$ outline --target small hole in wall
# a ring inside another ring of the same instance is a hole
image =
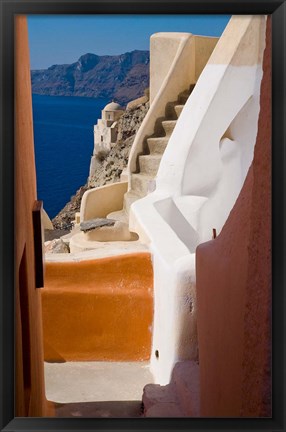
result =
[[[155,352],[155,356],[158,360],[159,358],[159,352],[157,349]]]

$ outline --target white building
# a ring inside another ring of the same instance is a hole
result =
[[[90,177],[93,175],[96,168],[96,160],[99,161],[103,158],[108,154],[111,148],[111,144],[116,142],[118,130],[117,123],[118,120],[124,111],[122,107],[116,102],[112,101],[112,102],[106,105],[102,112],[102,118],[98,120],[97,124],[94,127],[94,148],[93,155],[91,159],[90,170]]]

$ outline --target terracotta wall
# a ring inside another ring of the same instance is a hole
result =
[[[258,131],[253,162],[239,197],[221,233],[216,239],[201,245],[197,249],[197,270],[198,329],[201,391],[201,416],[240,416],[251,417],[271,415],[270,361],[271,337],[270,329],[271,307],[271,122],[271,22],[269,17],[267,23],[266,46],[263,63],[263,76],[260,100],[261,108],[259,118]]]
[[[130,254],[77,262],[46,263],[46,270],[45,287],[42,291],[44,338],[45,361],[107,361],[138,361],[150,359],[153,316],[153,271],[150,253],[136,253]]]
[[[43,416],[47,414],[47,406],[44,389],[42,333],[41,310],[41,299],[39,290],[35,288],[33,231],[32,220],[32,209],[36,196],[36,177],[35,173],[31,91],[28,40],[27,24],[26,17],[18,15],[15,19],[15,161],[15,205],[16,209],[15,228],[15,244],[16,254],[15,258],[16,300],[15,304],[16,312],[16,409],[15,416]]]

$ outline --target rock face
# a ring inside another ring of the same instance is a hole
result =
[[[105,159],[99,162],[94,175],[89,178],[87,183],[81,187],[55,218],[52,221],[54,228],[62,230],[65,229],[71,229],[72,225],[71,223],[75,217],[75,213],[80,210],[81,199],[85,191],[91,188],[101,186],[119,181],[123,169],[127,167],[129,153],[135,137],[135,135],[141,124],[149,108],[149,101],[126,110],[125,112],[118,121],[118,135],[116,143],[112,147]]]
[[[62,239],[55,239],[51,241],[45,247],[45,253],[69,253],[69,248],[67,244],[66,245]]]
[[[139,128],[149,108],[149,101],[134,108],[126,110],[125,112],[118,121],[118,134],[116,143],[112,146],[108,155],[102,160],[97,161],[97,165],[93,176],[92,174],[88,181],[88,187],[96,187],[111,183],[118,181],[123,170],[127,166],[129,154],[132,145],[137,131]]]
[[[66,234],[66,230],[70,230],[72,227],[72,222],[75,218],[75,213],[80,210],[81,199],[85,191],[90,188],[86,184],[77,190],[75,195],[71,197],[71,199],[59,213],[52,221],[54,228],[55,229],[64,231],[62,235]]]
[[[149,51],[142,51],[136,50],[121,55],[113,56],[99,56],[89,53],[81,56],[77,62],[69,65],[54,65],[44,70],[35,70],[31,72],[32,86],[32,91],[36,94],[62,96],[78,96],[102,98],[114,98],[125,106],[129,101],[142,96],[143,92],[149,85]]]

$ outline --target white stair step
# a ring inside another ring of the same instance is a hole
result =
[[[161,160],[161,155],[141,155],[140,154],[139,159],[140,172],[146,174],[153,176],[155,176],[157,173]]]
[[[146,196],[148,193],[152,192],[155,188],[155,182],[154,177],[144,174],[139,173],[137,174],[131,174],[131,190],[138,194],[142,196]]]
[[[177,114],[175,110],[175,105],[176,107],[177,102],[170,102],[166,104],[165,115],[166,120],[176,120],[178,118]]]
[[[135,191],[129,191],[124,195],[123,210],[128,214],[129,214],[130,206],[131,208],[132,203],[143,197],[143,195],[140,195],[133,192]]]
[[[153,382],[153,377],[149,368],[149,362],[144,361],[140,362],[136,361],[132,362],[92,361],[73,361],[75,362],[52,363],[45,362],[44,364],[46,391],[49,400],[62,404],[66,403],[70,404],[82,402],[82,409],[85,403],[99,402],[100,405],[104,402],[116,401],[120,404],[123,401],[139,401],[142,396],[142,388],[147,384]]]
[[[194,83],[190,85],[188,90],[186,90],[180,93],[178,97],[178,100],[180,104],[185,104],[187,101],[195,86],[195,83]]]
[[[169,139],[169,137],[155,137],[151,138],[149,138],[148,137],[147,142],[150,152],[150,154],[163,154],[167,146]]]
[[[111,219],[128,224],[128,217],[125,211],[126,210],[119,210],[121,211],[116,211],[108,214],[106,217],[107,219]]]
[[[177,121],[178,120],[164,120],[166,121],[162,121],[162,125],[166,133],[166,136],[170,136],[174,129],[176,125]]]
[[[176,113],[179,119],[179,117],[184,107],[184,105],[176,105],[175,108]]]
[[[190,91],[187,91],[187,90],[179,94],[178,100],[179,104],[183,104],[184,105],[187,101],[190,95]]]

